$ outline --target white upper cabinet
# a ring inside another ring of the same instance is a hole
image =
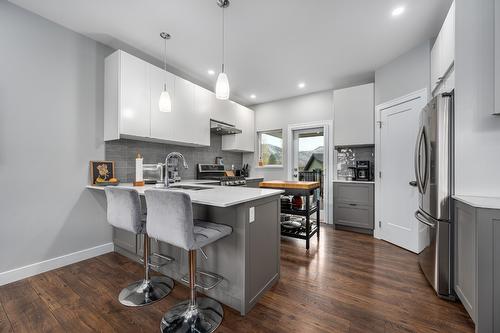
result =
[[[174,94],[174,75],[163,70],[153,65],[149,65],[150,98],[151,126],[151,137],[161,140],[171,141],[175,141],[176,137],[174,132],[175,128],[175,118],[177,115],[174,108],[175,95]],[[165,82],[172,101],[172,112],[161,112],[159,109],[159,103],[158,103],[160,96],[163,91]]]
[[[204,110],[202,105],[195,104],[195,85],[192,83],[186,80],[176,76],[175,79],[175,99],[173,105],[173,111],[177,116],[175,123],[176,125],[176,135],[179,141],[191,143],[195,145],[201,145],[210,146],[210,114]]]
[[[334,105],[334,146],[359,145],[370,145],[374,144],[374,83],[347,88],[345,89],[335,90],[333,99]]]
[[[215,94],[208,90],[199,86],[195,85],[194,90],[194,106],[196,121],[196,135],[198,139],[203,142],[208,142],[208,145],[210,145],[210,120],[211,114],[210,114],[213,109],[216,99]]]
[[[254,151],[255,129],[253,111],[229,100],[217,100],[214,93],[122,51],[118,50],[105,59],[105,96],[104,137],[105,141],[127,138],[149,141],[155,141],[190,146],[210,146],[210,119],[221,121],[242,129],[243,133],[230,138],[223,138],[223,150],[242,151]],[[172,112],[166,113],[160,111],[158,103],[165,81],[172,101]]]
[[[148,64],[141,60],[121,51],[119,60],[120,62],[120,108],[122,112],[120,130],[121,134],[142,137],[150,137],[150,115],[148,71]]]
[[[453,2],[446,17],[441,29],[431,50],[431,91],[434,91],[444,80],[448,72],[454,63],[455,55],[455,2]]]
[[[195,90],[197,86],[190,82],[174,75],[122,51],[118,50],[105,59],[105,132],[104,137],[106,141],[122,138],[131,138],[140,140],[164,142],[190,146],[210,146],[210,110],[202,103],[195,102]],[[165,82],[172,101],[172,112],[166,113],[159,111],[158,101]]]
[[[245,152],[254,152],[255,148],[255,116],[254,111],[236,103],[230,102],[233,115],[235,120],[234,125],[243,132],[239,134],[225,135],[222,138],[222,150]]]
[[[223,100],[215,99],[214,107],[211,113],[211,119],[212,119],[232,125],[234,125],[237,118],[236,106],[235,103],[229,100]]]

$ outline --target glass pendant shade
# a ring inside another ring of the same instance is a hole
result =
[[[221,100],[225,100],[229,99],[230,91],[230,89],[227,75],[223,72],[221,72],[218,76],[216,84],[216,98]]]
[[[170,112],[172,111],[172,107],[170,95],[168,92],[169,91],[164,90],[161,94],[159,100],[159,111],[164,112]]]

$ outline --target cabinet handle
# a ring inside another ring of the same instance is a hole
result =
[[[350,206],[357,206],[357,204],[353,203],[349,203]]]

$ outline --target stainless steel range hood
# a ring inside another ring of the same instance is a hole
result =
[[[237,128],[233,125],[218,121],[214,120],[211,120],[210,124],[211,130],[211,132],[216,134],[219,135],[226,135],[239,134],[243,131]]]

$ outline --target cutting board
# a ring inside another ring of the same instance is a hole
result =
[[[320,183],[319,182],[309,181],[284,181],[276,180],[274,181],[264,181],[259,184],[261,188],[285,189],[291,189],[308,190],[315,189],[320,187]]]

